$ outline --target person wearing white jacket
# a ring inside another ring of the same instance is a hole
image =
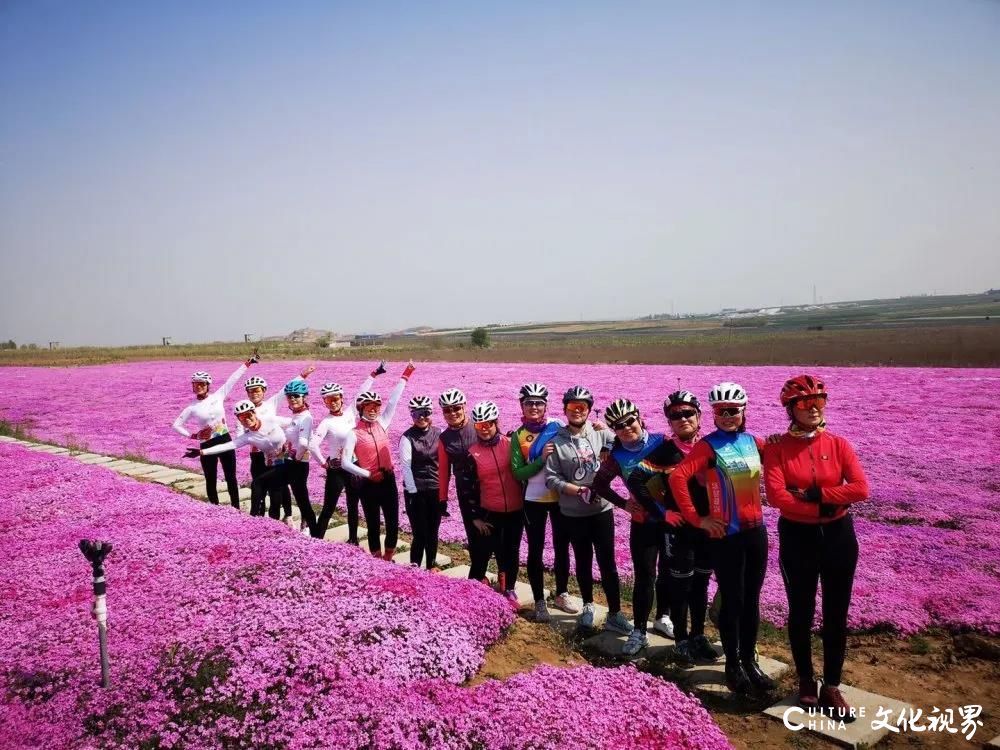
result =
[[[250,358],[232,373],[223,386],[209,394],[212,377],[208,372],[199,370],[192,375],[191,382],[195,400],[178,415],[172,426],[177,433],[187,438],[199,441],[201,450],[230,442],[229,432],[225,417],[224,402],[229,393],[249,367],[260,360],[256,348]],[[231,449],[220,453],[201,457],[201,463],[206,482],[206,493],[211,504],[218,504],[217,479],[218,462],[222,465],[232,507],[239,507],[239,490],[236,472],[235,452]],[[185,425],[192,421],[196,427],[194,431],[189,431]]]

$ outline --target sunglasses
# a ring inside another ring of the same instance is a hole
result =
[[[630,427],[638,421],[638,417],[634,416],[629,416],[629,417],[621,421],[611,425],[613,430],[621,430]]]
[[[490,426],[494,425],[496,423],[493,421],[483,421],[481,422],[475,422],[473,426],[477,429],[485,429]]]
[[[286,398],[290,400],[295,399],[303,399],[304,397],[303,395],[299,394],[286,394]]]
[[[450,406],[442,407],[442,413],[447,414],[456,414],[461,412],[464,410],[464,406],[459,405],[457,406]]]
[[[584,401],[571,401],[565,404],[565,409],[569,411],[579,412],[583,412],[588,411],[590,407],[588,403]]]
[[[802,398],[793,402],[794,409],[805,411],[809,410],[813,408],[821,409],[825,408],[827,401],[827,396],[816,396],[810,397]]]
[[[522,402],[523,406],[538,408],[542,408],[546,406],[548,402],[541,400],[526,400]]]
[[[418,410],[411,410],[411,416],[413,419],[428,418],[432,415],[432,409],[420,409]]]
[[[685,419],[691,419],[697,416],[698,412],[695,410],[685,410],[681,411],[671,411],[668,416],[669,420],[675,421]]]
[[[716,408],[714,411],[716,416],[721,417],[736,417],[741,415],[743,411],[743,407],[726,407],[724,408]]]

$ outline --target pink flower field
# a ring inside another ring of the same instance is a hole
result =
[[[272,522],[201,504],[166,488],[119,477],[110,471],[0,443],[0,459],[8,469],[8,488],[0,502],[0,626],[4,633],[4,657],[0,665],[0,748],[292,748],[349,747],[388,748],[550,748],[576,747],[729,748],[729,743],[700,703],[670,684],[630,668],[539,668],[503,682],[487,681],[473,688],[461,686],[482,664],[485,649],[500,638],[514,617],[503,599],[482,586],[383,563],[347,545],[315,543]],[[90,568],[76,547],[81,537],[111,540],[115,548],[107,563],[112,688],[100,689],[96,628],[90,616]]]
[[[1000,480],[997,475],[1000,417],[990,398],[1000,387],[1000,371],[987,369],[873,368],[818,368],[832,394],[828,414],[830,429],[851,439],[869,476],[873,494],[869,501],[856,507],[857,527],[862,551],[850,621],[854,629],[889,626],[907,634],[932,626],[1000,633]],[[54,443],[80,445],[108,454],[139,454],[155,461],[197,469],[197,462],[180,458],[188,444],[169,425],[190,398],[189,376],[196,369],[208,369],[220,384],[239,363],[153,362],[76,368],[0,368],[0,419],[26,423],[32,435]],[[615,397],[625,396],[640,404],[651,430],[667,429],[660,407],[664,396],[679,385],[704,397],[713,382],[735,380],[746,386],[752,400],[747,414],[750,430],[760,435],[784,431],[787,419],[776,398],[783,380],[803,367],[765,367],[419,363],[404,398],[420,393],[435,396],[451,385],[464,389],[472,403],[487,398],[498,401],[504,426],[513,427],[520,421],[516,393],[521,383],[536,380],[547,384],[554,396],[550,414],[559,416],[559,394],[572,384],[584,384],[595,393],[599,410]],[[785,621],[785,597],[776,561],[775,513],[766,511],[772,535],[772,561],[764,591],[765,617],[778,625]],[[337,380],[352,394],[371,368],[370,361],[323,364],[311,378],[314,393],[324,380]],[[277,388],[297,373],[305,362],[278,362],[253,368]],[[621,572],[630,574],[627,518],[618,513],[618,558]],[[463,533],[457,512],[442,525],[442,539],[460,541]],[[384,394],[390,390],[403,365],[394,362],[376,386]],[[315,501],[322,498],[322,472],[314,463],[310,483]],[[403,408],[391,428],[394,439],[409,425]],[[324,413],[320,400],[313,397],[315,417]],[[239,462],[245,476],[248,462],[244,455]],[[230,403],[243,394],[236,388]]]

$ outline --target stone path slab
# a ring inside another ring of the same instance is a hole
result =
[[[686,685],[697,692],[726,696],[732,695],[725,683],[725,658],[720,658],[717,662],[696,664],[681,670],[684,675]],[[757,661],[763,672],[773,679],[777,680],[788,671],[789,667],[784,663],[761,655]],[[714,644],[720,650],[719,644]]]
[[[647,626],[647,639],[649,645],[634,657],[625,657],[622,653],[622,648],[629,637],[614,631],[604,631],[584,641],[584,645],[611,657],[634,658],[657,656],[673,649],[674,641],[666,638],[653,630],[651,621]],[[595,624],[601,626],[607,615],[607,609],[603,607],[598,608],[599,617],[595,617]]]
[[[75,456],[76,459],[81,462],[87,464],[105,464],[113,462],[115,460],[111,457],[97,454],[83,453]]]
[[[325,539],[346,543],[348,540],[348,526],[346,523],[335,526],[329,527]],[[358,527],[357,534],[359,540],[367,539],[367,529],[363,527]]]
[[[460,579],[467,579],[470,571],[470,566],[466,565],[462,565],[446,569],[441,571],[441,574],[448,577]],[[487,571],[486,578],[495,584],[496,582],[496,575]]]
[[[145,464],[136,464],[135,466],[119,469],[118,472],[124,475],[134,477],[143,477],[148,476],[162,472],[162,467]]]
[[[393,562],[403,565],[410,565],[410,550],[400,552],[393,557]],[[435,560],[437,567],[444,568],[451,564],[451,558],[448,556],[441,553],[438,553]]]
[[[765,714],[779,721],[783,720],[786,710],[795,707],[789,714],[789,722],[796,725],[805,724],[805,728],[798,731],[816,734],[845,747],[854,748],[873,746],[890,732],[887,728],[872,729],[872,724],[879,719],[879,708],[889,709],[892,718],[887,722],[894,726],[899,713],[912,707],[909,704],[848,686],[842,684],[841,691],[847,703],[856,709],[858,717],[852,724],[832,722],[830,718],[817,714],[811,716],[796,706],[796,695],[792,694],[765,710]],[[812,728],[808,727],[812,721]],[[762,668],[764,659],[761,659]]]
[[[114,459],[109,463],[103,464],[103,467],[113,470],[117,472],[120,469],[135,466],[133,462],[121,459]]]

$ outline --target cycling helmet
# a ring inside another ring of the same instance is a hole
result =
[[[593,394],[585,387],[577,385],[570,388],[565,392],[562,399],[564,406],[571,401],[585,401],[592,409],[594,402]]]
[[[309,389],[307,383],[301,379],[294,379],[286,384],[284,388],[284,392],[285,396],[294,395],[306,397],[309,393]]]
[[[714,386],[709,393],[709,403],[714,406],[718,404],[727,404],[741,406],[745,406],[748,402],[748,397],[743,387],[736,383],[732,382],[723,382]]]
[[[612,402],[605,410],[605,417],[609,425],[613,425],[630,416],[639,416],[639,411],[636,405],[627,399],[621,398]]]
[[[360,406],[366,403],[376,403],[381,404],[382,400],[379,394],[374,391],[365,391],[356,396],[356,405]]]
[[[700,403],[699,399],[689,391],[679,390],[669,394],[663,405],[665,416],[673,406],[687,405],[693,407],[696,411],[701,412]]]
[[[238,415],[254,411],[255,407],[251,401],[247,400],[241,400],[234,405],[234,414],[238,416]]]
[[[409,401],[408,406],[410,410],[415,410],[432,409],[432,400],[427,396],[419,395],[414,397]]]
[[[259,387],[266,390],[267,384],[264,378],[255,375],[246,380],[245,385],[245,389],[248,390],[252,388]]]
[[[448,406],[463,405],[467,403],[467,400],[465,394],[457,388],[452,388],[443,392],[439,397],[439,405],[443,407]]]
[[[491,401],[483,401],[476,404],[472,411],[472,422],[484,422],[495,421],[499,419],[499,411],[495,403]]]
[[[212,382],[212,376],[208,372],[204,371],[197,371],[192,374],[191,378],[191,382],[203,382],[210,385]]]
[[[519,393],[519,401],[522,402],[529,399],[535,399],[547,402],[549,392],[546,386],[540,383],[532,382],[522,386]]]
[[[343,397],[343,389],[338,383],[328,382],[323,384],[320,390],[320,396],[323,397],[339,395]]]
[[[781,406],[787,407],[799,398],[810,396],[828,396],[824,382],[817,377],[806,374],[802,374],[787,380],[783,386],[780,395]]]

